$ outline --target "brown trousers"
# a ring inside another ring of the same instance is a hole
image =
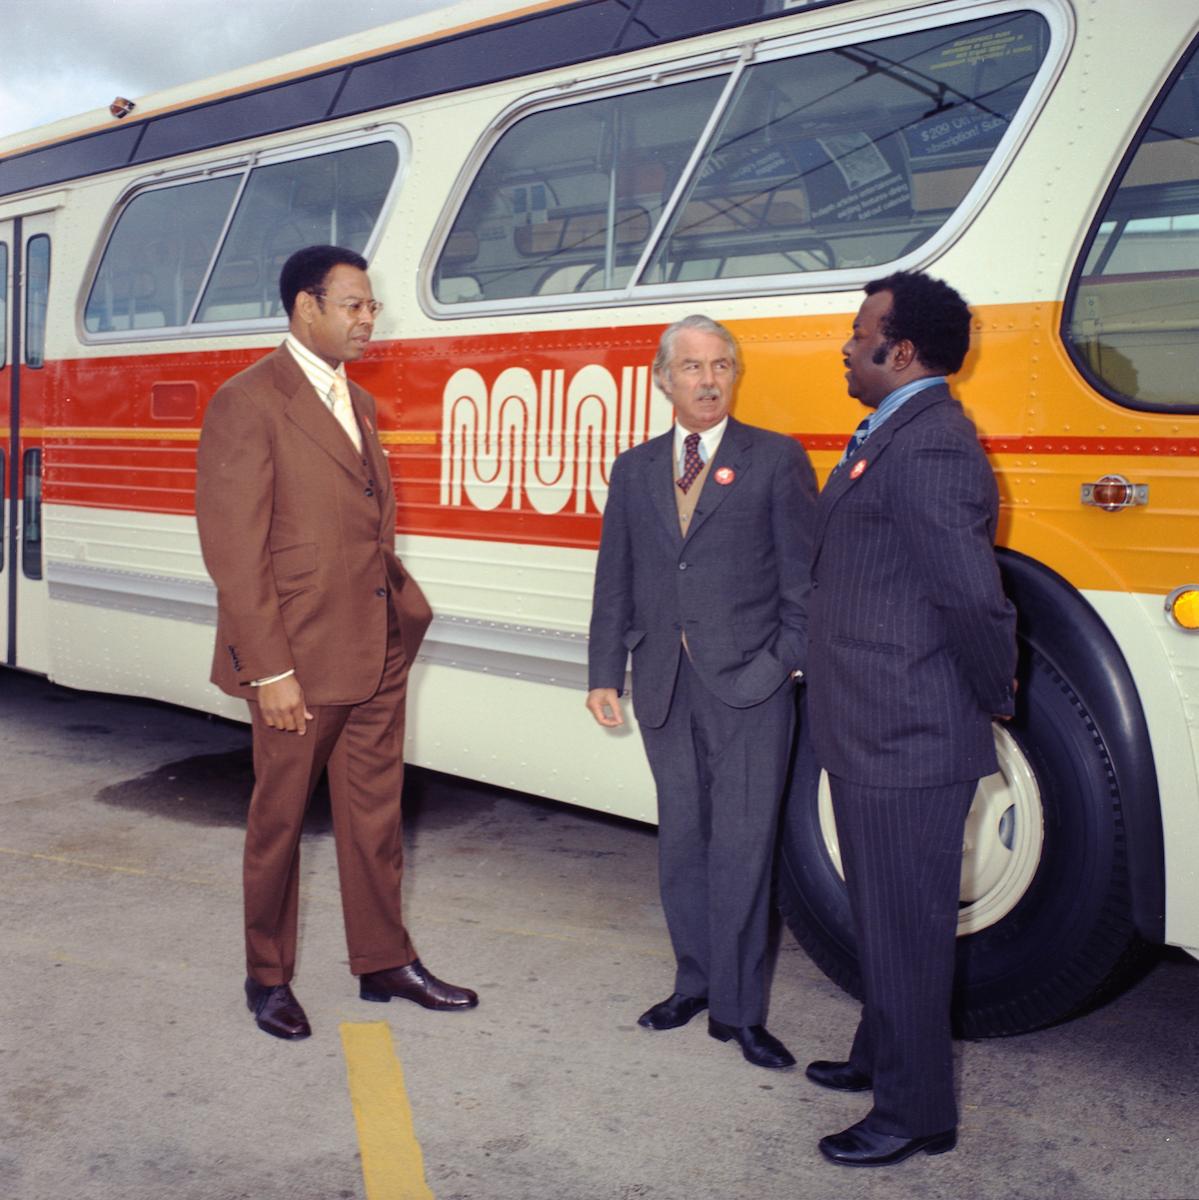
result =
[[[417,956],[403,922],[401,900],[403,864],[401,805],[405,703],[409,665],[393,605],[389,605],[388,649],[380,683],[374,695],[363,703],[347,706],[308,706],[314,715],[303,736],[270,728],[262,718],[258,703],[251,702],[255,783],[248,816],[244,858],[245,937],[248,975],[267,987],[291,981],[296,959],[300,839],[305,811],[322,770],[327,767],[343,912],[351,971],[356,975],[411,963]]]

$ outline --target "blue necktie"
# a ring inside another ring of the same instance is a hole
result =
[[[872,414],[864,418],[859,424],[850,438],[837,466],[841,466],[848,458],[852,456],[867,438]]]

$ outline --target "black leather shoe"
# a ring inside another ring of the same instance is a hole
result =
[[[687,1024],[697,1014],[707,1008],[708,1002],[707,997],[693,997],[675,993],[665,1000],[653,1006],[639,1017],[637,1023],[643,1027],[659,1031],[681,1027]]]
[[[761,1025],[742,1027],[727,1025],[709,1018],[709,1035],[723,1042],[734,1040],[739,1044],[746,1060],[754,1065],[766,1068],[785,1068],[794,1066],[796,1061],[779,1040],[772,1035]]]
[[[805,1073],[808,1079],[823,1087],[846,1092],[858,1092],[868,1090],[872,1087],[872,1079],[867,1075],[858,1071],[848,1062],[817,1060],[807,1066]]]
[[[311,1029],[303,1009],[287,984],[271,986],[261,984],[251,978],[247,978],[245,984],[247,1006],[254,1015],[258,1027],[272,1036],[290,1040],[299,1040],[310,1036]]]
[[[364,1000],[387,1003],[392,997],[408,999],[428,1009],[453,1011],[474,1008],[478,1003],[477,994],[471,990],[446,983],[433,976],[418,959],[409,964],[375,972],[365,973],[360,976],[360,997]]]
[[[864,1120],[842,1132],[819,1139],[819,1148],[824,1157],[835,1164],[853,1167],[881,1167],[898,1163],[920,1151],[930,1155],[940,1154],[953,1150],[956,1144],[956,1129],[926,1136],[907,1138],[878,1132],[865,1127]]]

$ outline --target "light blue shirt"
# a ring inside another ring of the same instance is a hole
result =
[[[942,375],[923,378],[910,382],[894,390],[886,396],[869,419],[867,439],[908,400],[920,392],[930,387],[946,383],[946,377]]]

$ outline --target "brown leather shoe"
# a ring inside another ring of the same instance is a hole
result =
[[[258,1027],[272,1036],[290,1040],[299,1040],[310,1036],[311,1029],[303,1009],[287,984],[272,986],[261,984],[251,978],[247,978],[245,984],[247,1006],[254,1015]]]
[[[394,997],[408,999],[427,1008],[437,1010],[463,1010],[475,1007],[479,1003],[475,991],[443,982],[434,976],[417,959],[409,964],[380,971],[365,973],[360,976],[360,996],[363,1000],[387,1002]]]

